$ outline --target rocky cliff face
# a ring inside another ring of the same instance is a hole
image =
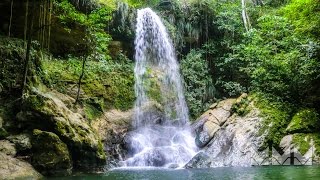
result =
[[[184,167],[189,168],[202,168],[228,166],[250,166],[253,158],[259,158],[258,148],[263,144],[264,136],[259,134],[258,130],[260,130],[263,119],[259,116],[260,114],[259,109],[254,107],[253,103],[249,104],[250,112],[244,116],[240,116],[233,112],[232,108],[235,104],[239,103],[247,98],[247,95],[243,95],[237,99],[227,99],[211,106],[209,110],[203,114],[200,118],[194,125],[194,130],[196,137],[195,139],[196,143],[202,150]]]
[[[273,162],[269,155],[269,148],[275,157],[280,161],[285,160],[280,158],[287,157],[294,150],[305,157],[301,157],[302,163],[306,163],[309,156],[313,158],[313,164],[318,164],[319,160],[317,150],[319,146],[318,137],[315,133],[297,133],[291,134],[290,131],[294,126],[294,122],[290,123],[287,129],[288,135],[283,137],[280,144],[274,144],[270,148],[266,146],[267,142],[268,130],[264,125],[266,119],[266,115],[261,113],[261,111],[255,104],[255,100],[245,94],[237,99],[228,99],[212,105],[209,110],[202,115],[193,125],[196,143],[200,150],[198,154],[189,161],[185,166],[187,168],[202,168],[228,166],[237,166],[268,165]],[[297,127],[306,129],[307,126],[312,128],[312,124],[306,125],[302,126],[300,125]],[[292,121],[298,121],[295,117]],[[272,123],[266,126],[271,127]]]

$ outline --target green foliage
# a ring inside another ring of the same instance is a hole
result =
[[[151,99],[161,104],[162,102],[161,92],[160,81],[159,81],[162,77],[162,73],[156,70],[152,70],[151,68],[147,68],[147,72],[145,73],[143,79],[144,77],[144,84],[143,84],[146,90],[146,93],[149,99]]]
[[[320,122],[319,119],[319,114],[313,109],[304,109],[299,111],[293,116],[293,117],[289,125],[288,124],[287,132],[293,133],[300,132],[313,132],[318,129],[319,129]]]
[[[244,42],[234,47],[234,53],[228,57],[232,60],[230,65],[237,64],[240,71],[245,73],[250,79],[250,84],[251,88],[282,97],[287,100],[302,101],[304,96],[311,87],[314,80],[318,77],[319,67],[319,62],[311,56],[306,47],[308,47],[308,42],[303,39],[299,39],[294,33],[294,27],[289,23],[287,19],[279,16],[274,16],[268,15],[266,16],[262,16],[258,21],[258,29],[253,29],[246,34]]]
[[[56,9],[54,13],[56,14],[59,20],[64,26],[68,32],[75,31],[78,29],[82,29],[85,34],[83,38],[84,40],[83,44],[84,52],[82,55],[87,54],[91,55],[94,59],[101,60],[110,59],[108,52],[108,44],[111,40],[111,36],[105,32],[105,29],[112,18],[112,14],[114,10],[114,6],[110,5],[105,5],[100,8],[95,10],[89,14],[85,14],[76,10],[76,8],[71,4],[70,4],[68,0],[61,0],[61,2],[55,1],[55,5]]]
[[[4,37],[0,36],[0,94],[12,95],[16,95],[16,93],[21,93],[20,90],[22,82],[23,76],[22,72],[24,63],[23,62],[25,55],[24,44],[22,40]],[[33,61],[36,57],[37,56],[33,53],[31,53],[31,58]]]
[[[292,0],[291,3],[284,7],[283,11],[285,16],[286,17],[292,20],[292,21],[295,26],[297,31],[303,35],[308,35],[316,38],[320,36],[320,1],[318,0]]]
[[[250,101],[249,98],[245,97],[247,98],[241,98],[241,100],[232,105],[231,111],[232,113],[236,113],[241,116],[245,116],[246,115],[250,112],[251,108],[250,110],[249,105]]]
[[[154,6],[158,5],[158,3],[162,0],[122,0],[127,3],[128,3],[129,6],[136,8],[146,7],[150,6]]]
[[[84,109],[86,115],[86,119],[87,118],[91,121],[102,115],[102,112],[104,112],[100,110],[94,106],[90,104],[85,104]]]
[[[299,152],[303,155],[311,148],[310,142],[313,141],[315,150],[315,155],[319,156],[320,154],[320,134],[318,133],[313,133],[305,134],[301,133],[297,133],[293,135],[293,144],[297,147],[298,147]]]
[[[181,71],[184,78],[185,94],[187,102],[189,106],[191,116],[194,118],[198,117],[203,111],[207,109],[214,99],[215,91],[210,74],[209,75],[208,65],[207,61],[202,57],[202,52],[193,50],[181,61]]]
[[[133,88],[134,84],[133,69],[133,63],[124,56],[123,55],[119,55],[117,62],[108,61],[95,61],[89,60],[86,64],[86,71],[82,81],[83,82],[81,86],[85,97],[90,98],[96,97],[105,99],[106,108],[114,108],[126,110],[132,107],[135,98]],[[67,60],[47,60],[43,61],[43,71],[49,81],[50,85],[64,93],[68,93],[73,96],[76,89],[76,84],[81,73],[82,66],[82,62],[75,58],[70,58]]]

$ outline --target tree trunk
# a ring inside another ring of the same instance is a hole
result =
[[[13,10],[14,0],[12,0],[11,3],[10,19],[8,33],[9,38],[11,35],[11,30],[12,22]]]
[[[22,90],[22,91],[21,95],[23,99],[23,97],[25,93],[27,82],[28,68],[30,57],[31,46],[33,31],[33,24],[35,8],[35,0],[33,0],[32,3],[32,9],[29,20],[27,32],[28,36],[27,39],[28,37],[27,47],[25,56],[24,73],[23,79]]]
[[[24,46],[25,49],[27,45],[26,40],[27,42],[27,36],[28,22],[28,16],[29,4],[29,0],[27,0],[26,5],[25,13],[25,17],[24,32],[24,44],[25,48]]]
[[[78,83],[78,90],[76,99],[75,104],[77,104],[79,100],[81,87],[81,82],[84,75],[85,69],[85,65],[87,58],[87,56],[85,56],[83,57],[82,70],[81,75],[80,75]]]

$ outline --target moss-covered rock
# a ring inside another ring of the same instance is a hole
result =
[[[32,151],[33,152],[32,159],[32,165],[40,172],[45,175],[67,175],[71,173],[72,165],[71,158],[66,144],[61,141],[59,137],[55,134],[51,132],[47,132],[39,130],[33,130]]]
[[[59,97],[64,95],[57,92],[42,92],[36,89],[33,89],[31,94],[25,105],[28,111],[24,111],[24,115],[31,111],[33,112],[31,116],[27,119],[32,122],[43,124],[44,125],[40,126],[43,130],[50,131],[54,133],[67,145],[73,160],[75,167],[82,168],[89,168],[95,166],[99,166],[105,164],[106,157],[103,148],[102,144],[98,136],[92,129],[89,125],[89,122],[86,121],[81,114],[72,112],[66,105]],[[41,102],[39,103],[31,103],[33,102]]]
[[[270,145],[276,148],[278,148],[279,145],[282,138],[287,134],[286,132],[286,128],[290,121],[292,114],[293,109],[292,104],[282,102],[267,96],[267,95],[259,93],[255,94],[248,95],[253,101],[256,107],[261,111],[261,115],[263,118],[262,126],[259,130],[260,135],[266,134],[266,136],[263,147],[260,149],[264,149],[270,146]]]
[[[304,156],[307,152],[311,152],[313,163],[319,164],[320,162],[320,157],[319,159],[320,153],[320,134],[318,133],[294,133],[296,134],[291,134],[286,136],[282,138],[280,145],[282,151],[286,153],[291,152],[291,149],[295,148]]]
[[[237,97],[236,103],[232,105],[231,111],[232,113],[236,113],[241,116],[245,116],[246,114],[250,112],[250,110],[249,106],[250,100],[248,99],[248,95],[245,93],[243,94],[238,98]]]
[[[308,133],[313,132],[318,129],[320,124],[319,115],[314,109],[304,109],[299,111],[293,116],[293,117],[286,130],[289,133],[294,133],[301,132]]]

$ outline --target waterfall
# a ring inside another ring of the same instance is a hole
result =
[[[195,155],[196,147],[189,128],[188,111],[183,92],[182,82],[179,70],[179,65],[177,61],[173,46],[165,27],[158,16],[149,8],[138,10],[136,30],[135,49],[136,52],[135,57],[136,62],[135,69],[135,90],[136,98],[134,119],[133,124],[134,130],[127,135],[126,141],[129,151],[127,160],[125,162],[125,166],[150,166],[173,167],[181,167],[191,159]]]

